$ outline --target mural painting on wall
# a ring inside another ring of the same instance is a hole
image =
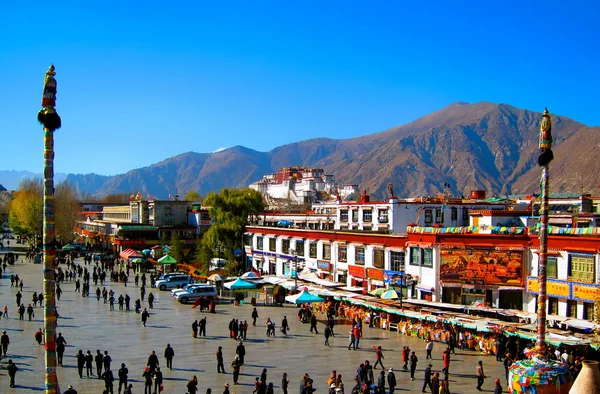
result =
[[[441,280],[447,282],[461,282],[465,281],[468,283],[472,281],[482,282],[486,285],[523,285],[523,252],[488,250],[462,249],[449,249],[447,250],[442,250],[440,255],[441,259],[440,276]]]

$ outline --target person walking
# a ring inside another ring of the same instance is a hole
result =
[[[6,357],[7,355],[7,350],[10,343],[10,341],[9,336],[8,336],[6,331],[3,331],[3,333],[1,337],[0,338],[0,343],[1,349],[0,356],[4,355],[2,356]]]
[[[102,374],[102,379],[104,380],[105,384],[105,389],[106,393],[114,394],[113,387],[114,377],[112,371],[109,369]]]
[[[426,393],[426,387],[429,387],[430,390],[433,391],[431,377],[432,379],[432,364],[429,364],[426,368],[424,372],[424,381],[422,389],[422,393]]]
[[[154,394],[159,394],[162,390],[163,376],[162,372],[159,367],[157,367],[154,373]]]
[[[35,340],[37,341],[38,345],[42,345],[43,340],[43,336],[44,336],[43,332],[41,328],[39,328],[34,335]]]
[[[97,375],[99,379],[101,378],[103,361],[103,356],[100,350],[97,350],[97,353],[95,357],[95,360]]]
[[[15,381],[16,373],[19,369],[12,361],[10,358],[8,361],[7,369],[10,379],[10,387],[13,388],[15,387]]]
[[[118,371],[119,384],[118,389],[119,394],[121,393],[121,390],[122,386],[125,390],[127,388],[128,376],[128,368],[127,368],[125,363],[121,363],[121,367]]]
[[[146,367],[143,373],[144,383],[144,394],[152,394],[153,376],[153,375],[150,371],[149,367]]]
[[[199,336],[203,336],[206,337],[206,325],[207,323],[206,316],[199,321]]]
[[[171,344],[167,344],[167,348],[166,346],[164,353],[164,356],[166,360],[166,365],[170,370],[174,369],[172,367],[172,362],[175,354],[174,349],[169,345]]]
[[[439,372],[435,372],[433,376],[431,384],[432,384],[432,394],[439,394],[440,389],[440,385]]]
[[[28,320],[31,321],[33,316],[34,317],[35,317],[34,312],[33,306],[30,304],[28,304],[26,311],[28,315]]]
[[[21,304],[22,295],[20,291],[18,291],[15,296],[16,300],[16,304],[18,308]]]
[[[146,324],[148,319],[150,315],[146,308],[145,307],[141,314],[141,319],[144,327],[146,327]]]
[[[21,321],[25,320],[24,319],[24,317],[26,310],[24,304],[22,304],[18,307],[19,319]]]
[[[253,326],[256,326],[256,321],[259,317],[258,313],[256,308],[253,308],[253,310],[251,316],[253,320]]]
[[[427,344],[425,348],[426,350],[426,359],[432,359],[432,355],[433,345],[434,345],[433,340],[430,339]]]
[[[63,357],[65,349],[65,346],[67,343],[65,339],[60,332],[57,337],[55,343],[56,341],[57,362],[58,365],[61,366],[63,365]]]
[[[131,299],[129,295],[127,294],[126,294],[124,299],[125,301],[125,309],[126,311],[130,311],[130,301]]]
[[[393,394],[395,390],[397,383],[395,375],[392,368],[390,368],[387,377],[389,389],[389,394]]]
[[[241,365],[240,358],[237,354],[233,360],[231,364],[231,365],[233,372],[233,383],[234,385],[238,385],[238,381],[240,370]]]
[[[486,377],[484,371],[481,359],[477,365],[476,369],[477,387],[476,385],[477,390],[482,391],[482,386]]]
[[[512,365],[513,361],[511,355],[508,353],[507,353],[503,361],[503,365],[505,370],[505,375],[507,383],[508,385],[508,378],[510,366]]]
[[[155,298],[152,292],[150,292],[148,296],[148,300],[149,308],[152,309],[153,309],[153,303]]]
[[[410,360],[410,372],[411,380],[414,381],[414,375],[417,367],[418,359],[414,351],[411,353]]]
[[[442,381],[440,386],[441,394],[450,394],[449,385],[449,376],[447,375],[446,374],[443,381]]]
[[[382,369],[386,370],[385,369],[385,368],[382,361],[384,357],[383,354],[382,347],[380,346],[376,346],[378,347],[373,346],[373,350],[374,348],[376,351],[376,361],[373,367],[375,369],[377,369],[377,365],[381,365]]]
[[[217,372],[220,373],[226,373],[224,369],[224,364],[222,348],[220,345],[216,353],[217,363]]]
[[[355,343],[355,347],[354,345],[355,350],[358,349],[359,349],[359,345],[360,339],[362,335],[362,330],[358,324],[354,326],[353,332]]]
[[[448,347],[442,354],[442,363],[443,367],[442,372],[447,375],[449,374],[450,354],[450,348]]]
[[[379,394],[385,394],[385,384],[386,380],[385,371],[382,370],[380,373],[379,378],[378,376],[377,389]]]
[[[77,366],[78,372],[80,379],[83,378],[83,370],[85,366],[85,355],[84,355],[82,350],[79,350],[76,356],[77,362]]]
[[[282,319],[281,327],[280,329],[283,335],[287,335],[287,331],[290,330],[289,324],[288,323],[287,316],[284,316],[283,321]]]
[[[244,363],[244,362],[246,351],[245,347],[242,340],[241,340],[236,348],[236,355],[240,357],[239,358],[240,365],[243,365]]]
[[[189,382],[188,380],[187,386],[187,390],[189,394],[196,394],[198,391],[198,381],[196,376],[195,374]]]
[[[324,331],[325,342],[324,345],[328,347],[330,346],[329,342],[329,338],[331,335],[331,330],[329,326],[326,326],[325,330]]]
[[[356,351],[356,345],[354,335],[354,331],[352,328],[349,332],[349,342],[348,349],[349,351],[352,346]]]
[[[317,334],[319,333],[317,327],[317,319],[316,314],[312,314],[311,316],[310,323],[310,332],[313,333],[313,329],[314,329],[314,333]]]
[[[90,350],[88,350],[86,356],[85,355],[86,367],[86,374],[88,379],[90,376],[94,376],[92,366],[94,359],[93,355],[92,355]]]
[[[149,367],[150,374],[152,375],[157,367],[159,366],[159,360],[154,350],[149,357],[147,362],[147,366]]]
[[[287,375],[287,373],[283,373],[281,387],[283,394],[288,394],[289,381]]]

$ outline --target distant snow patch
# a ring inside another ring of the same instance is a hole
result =
[[[228,148],[222,147],[219,148],[212,152],[215,153],[216,153],[224,150]]]

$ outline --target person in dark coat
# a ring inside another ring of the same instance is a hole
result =
[[[198,391],[198,381],[196,375],[194,375],[190,381],[188,381],[187,385],[187,389],[189,394],[196,394]]]
[[[253,310],[251,316],[253,320],[253,326],[256,326],[256,321],[259,316],[257,311],[256,308],[253,308]],[[17,305],[19,302],[18,300]]]
[[[288,391],[289,381],[287,377],[287,373],[283,373],[281,386],[280,386],[283,392],[283,394],[288,394]]]
[[[13,388],[15,387],[15,379],[16,373],[19,369],[9,358],[8,362],[7,369],[10,379],[10,387]]]
[[[86,374],[89,379],[90,376],[94,376],[92,367],[94,359],[93,355],[92,355],[90,350],[88,350],[86,356],[85,355],[86,369]]]
[[[78,373],[80,378],[83,378],[82,373],[83,375],[83,371],[85,364],[85,355],[84,355],[82,350],[79,350],[77,356],[76,354],[77,364]]]
[[[199,321],[199,334],[197,335],[206,337],[206,316]]]
[[[426,368],[424,372],[424,381],[422,389],[422,392],[425,392],[426,387],[429,387],[429,390],[433,391],[431,379],[432,375],[432,364],[429,364]]]
[[[495,385],[494,394],[501,394],[503,393],[501,384],[500,383],[500,379],[496,379],[495,381]]]
[[[153,309],[154,295],[150,292],[148,296],[148,300],[149,308],[152,309]]]
[[[95,359],[97,374],[98,378],[100,378],[102,373],[103,356],[102,355],[100,350],[97,350],[97,355],[96,353]]]
[[[113,387],[114,377],[112,371],[109,369],[102,374],[102,379],[104,380],[105,384],[105,390],[107,393],[114,394]]]
[[[160,389],[161,386],[163,382],[163,376],[162,372],[159,367],[157,367],[154,373],[154,390],[155,394],[159,394],[161,390]]]
[[[56,339],[56,343],[57,361],[58,365],[62,366],[63,364],[63,357],[65,349],[65,345],[68,344],[60,332]]]
[[[243,365],[246,352],[245,347],[242,340],[241,342],[240,340],[239,344],[236,349],[236,355],[240,356],[239,357],[240,365]]]
[[[5,357],[7,356],[7,350],[10,343],[10,341],[9,336],[8,336],[6,331],[3,331],[3,333],[1,337],[0,338],[0,344],[1,348],[0,348],[2,352],[0,352],[0,355],[1,357],[3,353],[4,358]]]
[[[390,368],[388,373],[387,378],[389,389],[389,394],[393,394],[396,386],[397,384],[395,375],[392,368]]]
[[[416,355],[414,351],[413,351],[410,356],[410,372],[411,380],[415,381],[414,380],[414,374],[416,370],[418,361],[418,357]]]
[[[146,325],[146,323],[150,315],[146,308],[145,307],[141,314],[141,318],[144,328]]]
[[[109,370],[110,370],[110,366],[111,364],[112,358],[109,356],[107,351],[105,351],[102,360],[102,362],[104,366],[104,370],[105,372]]]
[[[380,371],[380,377],[379,375],[377,385],[378,393],[383,394],[385,394],[385,382],[386,380],[385,373],[384,371]]]
[[[224,362],[222,348],[220,345],[216,353],[217,363],[217,372],[220,373],[225,373],[224,366]]]
[[[157,356],[156,355],[155,351],[152,351],[151,355],[149,357],[147,362],[147,366],[149,367],[150,374],[153,374],[155,370],[159,365],[159,361]]]
[[[439,372],[435,372],[432,379],[432,394],[439,394],[440,386]]]
[[[231,364],[231,365],[233,372],[233,382],[235,386],[236,384],[237,386],[239,377],[240,369],[241,365],[240,358],[237,354],[234,359]]]
[[[127,388],[128,374],[128,368],[127,368],[125,363],[121,363],[121,367],[118,371],[119,385],[118,390],[119,394],[121,393],[121,390],[122,386],[125,390]]]
[[[318,334],[319,333],[317,327],[317,319],[315,314],[312,314],[310,321],[310,332],[312,333],[314,328],[314,333]]]
[[[172,361],[174,357],[175,354],[173,348],[169,345],[171,344],[167,344],[167,348],[166,346],[164,353],[164,356],[166,360],[166,364],[168,369],[172,370]]]
[[[198,330],[198,320],[195,320],[192,324],[192,334],[193,338],[197,338]]]

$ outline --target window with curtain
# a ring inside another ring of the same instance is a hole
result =
[[[547,278],[551,279],[555,279],[558,277],[557,270],[557,258],[555,257],[548,257],[547,260]]]
[[[373,249],[373,266],[377,268],[383,269],[384,267],[384,249],[376,248],[377,249]]]
[[[304,256],[304,241],[300,240],[296,240],[298,241],[295,241],[295,247],[296,255],[300,256]]]
[[[426,267],[433,267],[433,249],[422,249],[423,251],[423,266]]]
[[[341,222],[347,222],[348,220],[348,210],[340,210],[340,218]]]
[[[322,246],[322,250],[323,260],[331,260],[331,245],[329,244],[323,244]]]
[[[436,208],[436,223],[438,224],[442,224],[444,221],[444,211],[440,208]]]
[[[259,250],[263,250],[263,237],[257,237],[257,249]]]
[[[347,247],[345,246],[338,246],[338,261],[341,262],[347,262]]]
[[[579,255],[573,254],[569,256],[570,262],[570,276],[573,280],[586,282],[593,283],[595,279],[595,260],[594,256],[588,255]]]
[[[352,222],[358,222],[358,211],[359,210],[355,209],[351,211],[352,213],[351,218],[352,216]]]
[[[276,251],[276,239],[274,238],[269,238],[269,251],[274,252]]]
[[[290,240],[288,239],[283,239],[282,242],[282,253],[286,253],[285,254],[289,253],[290,247]]]

